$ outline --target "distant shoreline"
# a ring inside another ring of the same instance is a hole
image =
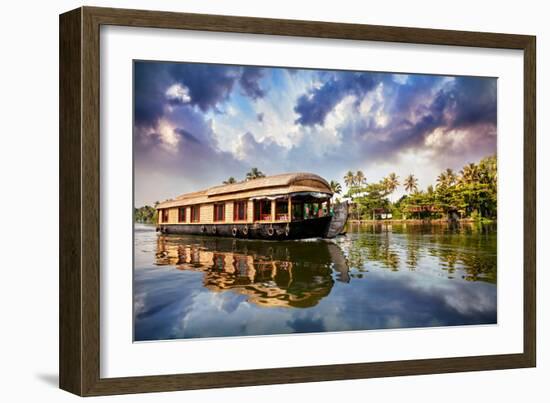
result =
[[[438,224],[448,224],[452,222],[446,219],[387,219],[374,220],[370,219],[364,220],[358,220],[348,219],[346,223],[355,224]],[[497,223],[497,220],[491,219],[476,220],[469,218],[460,219],[455,222],[460,223],[482,223],[486,224]],[[143,222],[135,221],[134,224],[155,225],[157,224],[154,222]]]
[[[448,224],[452,222],[445,219],[381,219],[377,220],[367,219],[358,220],[348,219],[347,223],[356,224]],[[468,218],[456,220],[455,222],[460,223],[496,223],[496,220],[488,219],[479,220]]]

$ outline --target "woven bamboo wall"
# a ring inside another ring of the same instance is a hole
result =
[[[179,207],[169,208],[168,211],[168,221],[166,222],[161,221],[162,214],[159,210],[159,223],[164,224],[214,224],[214,204],[212,203],[200,205],[200,222],[191,222],[191,207],[185,207],[185,221],[179,223]],[[224,223],[229,224],[236,223],[240,224],[247,223],[254,223],[254,203],[252,200],[248,200],[247,205],[247,217],[246,221],[234,221],[234,203],[233,201],[225,203],[225,221],[218,223]]]
[[[225,203],[225,222],[230,223],[234,222],[233,221],[234,203],[232,202],[229,202]]]
[[[200,223],[203,224],[209,224],[213,223],[213,214],[214,210],[213,208],[213,204],[204,204],[200,206]]]
[[[169,214],[169,221],[175,223],[179,222],[178,221],[179,215],[179,209],[177,208],[173,208],[175,209],[170,209]]]
[[[252,223],[254,218],[254,205],[253,201],[248,201],[247,206],[247,221],[248,223]]]

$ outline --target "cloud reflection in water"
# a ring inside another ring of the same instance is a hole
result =
[[[406,228],[395,226],[351,229],[348,234],[334,242],[319,241],[305,242],[268,242],[170,235],[157,237],[152,229],[136,231],[136,267],[134,275],[135,341],[186,338],[275,334],[483,324],[496,324],[496,230],[486,229],[471,231],[467,227],[454,232],[446,228],[434,229],[415,227]]]

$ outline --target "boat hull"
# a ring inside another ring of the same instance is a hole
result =
[[[230,237],[242,239],[283,240],[303,239],[308,238],[326,237],[331,220],[330,216],[316,218],[298,221],[279,223],[264,223],[230,224],[219,223],[213,224],[160,224],[157,229],[163,233],[174,234],[202,235],[224,237]]]

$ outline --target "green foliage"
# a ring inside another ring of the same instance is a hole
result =
[[[362,187],[367,184],[367,179],[362,171],[358,171],[354,174],[352,171],[348,171],[344,177],[344,182],[348,188],[348,191],[345,196],[353,199],[357,195],[361,192]]]
[[[331,179],[330,186],[330,187],[333,193],[338,194],[340,194],[342,191],[342,187],[340,183],[336,181],[332,180]]]
[[[412,173],[404,179],[402,186],[409,193],[393,203],[387,197],[400,185],[397,176],[393,173],[377,183],[359,182],[356,174],[350,171],[345,175],[344,180],[349,189],[346,195],[352,199],[351,217],[357,219],[373,219],[375,211],[382,209],[386,212],[391,212],[394,219],[404,219],[415,218],[419,219],[456,218],[467,218],[480,221],[489,221],[497,218],[497,157],[493,155],[482,159],[477,164],[469,163],[457,174],[451,169],[447,169],[437,176],[435,186],[429,185],[425,191],[418,189],[418,181]]]
[[[390,206],[390,211],[392,215],[392,219],[400,220],[405,218],[403,213],[401,209],[394,204],[392,204],[391,208]]]
[[[265,177],[266,175],[258,169],[259,168],[253,167],[246,175],[246,181],[254,179],[261,178]]]
[[[398,180],[399,177],[394,173],[390,173],[387,177],[383,179],[381,183],[389,194],[394,192],[400,184]]]
[[[153,224],[157,223],[157,212],[155,208],[147,205],[139,208],[134,208],[134,221],[138,223],[146,223]]]
[[[418,191],[418,181],[414,176],[412,173],[405,178],[404,185],[405,190],[410,193]]]

